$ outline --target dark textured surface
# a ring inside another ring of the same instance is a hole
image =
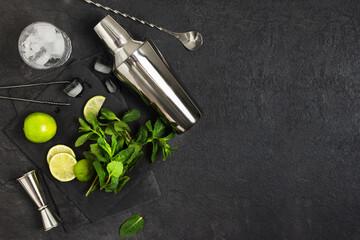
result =
[[[120,223],[135,212],[145,217],[145,228],[133,239],[349,239],[360,239],[360,149],[360,97],[360,56],[360,5],[357,0],[297,1],[286,0],[198,1],[143,0],[125,1],[112,0],[103,2],[139,17],[178,31],[195,29],[204,34],[205,45],[196,52],[186,52],[173,38],[120,17],[114,17],[135,36],[150,37],[160,49],[178,76],[180,81],[204,112],[204,117],[190,132],[177,137],[172,142],[180,148],[166,163],[159,163],[155,172],[162,194],[158,200],[102,220],[95,225],[82,228],[67,235],[60,227],[47,233],[42,231],[37,211],[22,189],[14,180],[20,174],[34,167],[19,150],[0,133],[0,230],[2,239],[117,239]],[[22,29],[31,22],[45,20],[53,23],[68,33],[74,46],[73,58],[80,59],[100,52],[103,46],[91,29],[106,13],[79,0],[1,0],[0,5],[0,62],[1,84],[22,83],[39,74],[25,67],[17,53],[17,39]],[[11,102],[2,101],[0,125],[4,127],[16,115]]]

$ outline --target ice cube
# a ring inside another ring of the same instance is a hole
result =
[[[40,50],[41,51],[36,52],[36,53],[33,59],[32,60],[32,61],[41,66],[44,66],[50,59],[50,57],[45,48],[42,47]]]
[[[75,79],[69,84],[63,90],[67,95],[71,97],[75,97],[79,95],[83,90],[84,88],[82,82],[82,80],[77,78],[73,78]]]
[[[56,40],[56,32],[54,27],[50,25],[38,25],[40,26],[36,26],[35,30],[36,36],[39,40],[41,40],[45,42],[51,42]]]
[[[117,87],[114,82],[110,79],[109,79],[105,81],[105,85],[107,89],[110,93],[115,93],[117,91]]]
[[[41,66],[45,66],[46,63],[50,60],[50,56],[49,55],[45,53],[46,54],[41,55],[40,57],[35,60],[35,63]]]
[[[94,69],[99,72],[106,74],[109,74],[110,73],[112,69],[111,66],[107,65],[110,64],[101,59],[97,59],[97,60],[94,66]]]
[[[65,49],[65,42],[63,37],[60,33],[59,36],[57,36],[55,41],[52,43],[50,43],[46,44],[46,49],[48,53],[49,53],[51,57],[56,58],[60,58],[63,56]]]

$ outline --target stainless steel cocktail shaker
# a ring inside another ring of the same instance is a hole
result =
[[[55,213],[52,209],[48,207],[43,190],[40,184],[36,175],[35,170],[33,170],[27,173],[26,173],[21,177],[16,180],[21,184],[28,194],[32,199],[37,206],[42,218],[43,226],[45,231],[47,231],[57,226],[62,221]]]
[[[179,84],[171,72],[167,62],[159,51],[149,40],[143,41],[134,40],[111,16],[107,16],[93,28],[106,45],[109,50],[114,56],[114,74],[123,82],[135,90],[146,103],[154,107],[160,115],[166,118],[177,132],[184,132],[191,128],[201,117],[201,113],[194,103]]]

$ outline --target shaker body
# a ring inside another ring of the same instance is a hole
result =
[[[120,80],[124,82],[139,94],[142,99],[149,105],[153,106],[158,113],[169,121],[171,126],[178,132],[182,133],[188,130],[198,121],[201,116],[201,112],[196,106],[177,81],[171,72],[167,64],[160,53],[152,45],[149,41],[145,41],[143,45],[130,55],[127,59],[117,66],[115,66],[114,73]],[[115,55],[115,63],[116,61],[116,53]]]
[[[160,115],[168,120],[172,128],[180,133],[189,130],[197,121],[202,116],[199,110],[174,77],[161,53],[148,41],[143,42],[135,40],[110,16],[107,16],[95,26],[94,30],[103,41],[109,50],[113,55],[115,60],[114,73],[119,79],[136,91],[145,102],[155,108]]]

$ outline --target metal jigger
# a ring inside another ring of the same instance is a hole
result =
[[[21,177],[16,180],[21,184],[28,194],[30,196],[37,206],[42,218],[44,230],[47,231],[57,226],[62,220],[55,213],[52,209],[48,207],[43,190],[40,184],[36,175],[35,170],[33,170],[27,173],[26,173]]]

